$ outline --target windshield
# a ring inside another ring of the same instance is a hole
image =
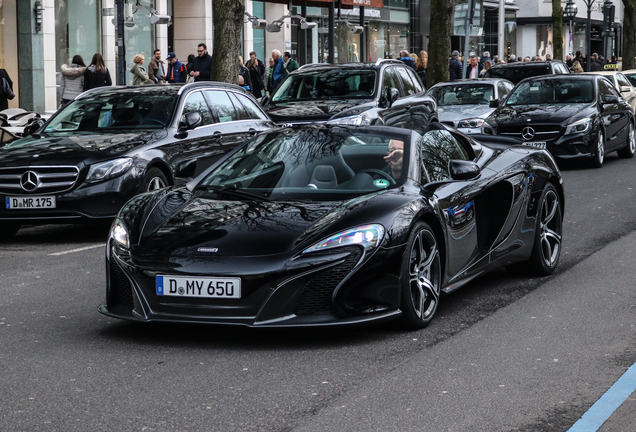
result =
[[[366,99],[374,97],[375,93],[377,75],[376,70],[328,69],[317,71],[290,75],[272,97],[272,101],[293,101],[323,99]]]
[[[299,200],[322,201],[343,200],[396,187],[404,182],[408,164],[408,140],[396,139],[384,132],[371,131],[366,132],[344,128],[309,128],[281,130],[259,135],[211,172],[195,187],[202,193],[212,193],[242,197],[249,193],[254,197],[279,200]]]
[[[636,87],[636,73],[624,73],[625,77],[629,80],[632,85]]]
[[[484,77],[487,78],[504,78],[516,84],[526,78],[544,75],[550,75],[552,72],[549,64],[539,64],[537,65],[525,65],[517,67],[513,66],[492,67],[485,72]]]
[[[432,88],[429,92],[437,101],[439,106],[462,105],[489,104],[490,100],[494,99],[494,92],[493,85],[489,84],[459,84],[457,85],[448,85]]]
[[[128,130],[135,129],[159,129],[167,127],[171,119],[177,95],[136,94],[113,94],[101,96],[96,96],[86,99],[75,101],[68,105],[57,115],[53,118],[44,131],[45,133],[87,131],[94,131],[118,129]]]
[[[588,103],[592,102],[594,95],[593,84],[592,80],[550,79],[525,82],[516,87],[506,100],[506,105],[524,105],[547,104],[584,103]]]

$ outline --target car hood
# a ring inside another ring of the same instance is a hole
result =
[[[252,257],[274,255],[292,255],[343,229],[372,222],[361,218],[357,213],[375,206],[367,202],[377,201],[375,205],[380,205],[376,198],[384,193],[368,195],[344,201],[312,202],[308,203],[284,201],[266,202],[217,200],[175,191],[152,204],[153,208],[141,225],[144,227],[134,251],[137,258],[145,257],[151,261],[179,261],[183,259],[208,257],[215,260],[225,257]]]
[[[456,122],[460,120],[474,118],[486,118],[496,109],[490,108],[488,104],[483,104],[481,105],[458,105],[438,106],[438,110],[439,120],[443,122],[448,121]]]
[[[511,126],[517,124],[526,124],[530,121],[540,123],[560,124],[565,123],[569,123],[590,114],[595,104],[555,104],[553,105],[527,105],[503,106],[498,108],[488,117],[487,122],[492,125],[501,125],[505,124]]]
[[[100,134],[88,133],[58,133],[39,138],[31,137],[25,138],[15,141],[0,149],[0,166],[14,166],[25,165],[58,163],[63,164],[76,164],[80,162],[92,163],[113,158],[122,155],[139,146],[166,135],[165,131],[141,131],[133,132]]]
[[[319,101],[276,102],[268,106],[267,113],[273,121],[280,123],[293,122],[305,122],[309,123],[317,121],[325,121],[338,114],[344,111],[355,107],[362,106],[370,109],[369,100],[321,100]]]

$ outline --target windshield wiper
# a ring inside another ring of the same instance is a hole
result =
[[[236,183],[226,185],[222,186],[197,186],[195,190],[209,190],[214,192],[220,195],[227,195],[240,198],[257,200],[258,201],[265,201],[269,202],[273,201],[266,196],[262,194],[249,191],[240,188]]]

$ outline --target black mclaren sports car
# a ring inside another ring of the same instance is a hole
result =
[[[434,317],[441,295],[457,289],[487,271],[504,266],[527,269],[541,276],[551,273],[557,265],[561,251],[564,200],[561,174],[548,151],[515,145],[499,151],[438,123],[433,123],[424,135],[408,129],[328,125],[304,126],[267,131],[253,137],[188,184],[140,194],[125,204],[112,226],[106,252],[107,281],[106,300],[98,309],[106,315],[130,320],[211,323],[265,327],[352,324],[400,318],[408,328],[424,328]]]

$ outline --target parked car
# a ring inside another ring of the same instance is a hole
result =
[[[0,237],[7,238],[16,233],[21,224],[42,223],[69,223],[113,218],[125,202],[136,194],[157,189],[186,180],[203,171],[222,155],[256,133],[274,126],[253,97],[238,86],[218,83],[196,83],[180,86],[104,87],[86,92],[59,111],[29,137],[11,143],[0,149],[0,195],[4,204],[0,209]]]
[[[570,72],[567,66],[564,62],[557,60],[549,60],[547,61],[539,61],[519,62],[495,64],[484,73],[484,78],[501,78],[509,80],[515,85],[526,78],[547,75],[556,75],[569,74]]]
[[[414,70],[399,60],[388,60],[382,59],[374,63],[328,64],[316,64],[304,65],[289,75],[269,99],[263,99],[263,107],[272,120],[280,124],[300,124],[323,123],[329,121],[333,123],[358,125],[383,124],[386,116],[398,116],[408,111],[420,111],[423,117],[435,117],[435,101],[425,93],[425,89]]]
[[[636,112],[636,89],[627,78],[624,74],[619,71],[597,71],[595,72],[585,72],[588,73],[592,73],[606,76],[625,100],[629,103],[633,110]]]
[[[508,80],[496,78],[492,79],[480,79],[467,79],[438,83],[429,89],[428,94],[434,97],[437,101],[439,122],[443,123],[456,128],[465,133],[472,134],[481,134],[484,119],[493,112],[495,108],[490,107],[490,101],[503,99],[515,86]]]
[[[503,103],[485,120],[484,132],[522,139],[526,146],[548,149],[555,158],[563,160],[579,159],[588,160],[593,167],[602,167],[606,153],[616,151],[620,157],[632,158],[636,150],[636,142],[634,136],[634,112],[629,104],[625,101],[606,77],[595,74],[572,74],[531,78],[524,80],[516,86]]]
[[[632,86],[636,87],[636,69],[629,69],[631,70],[626,70],[622,71],[622,74],[629,80],[632,85]]]
[[[309,125],[262,132],[226,157],[199,178],[183,186],[175,186],[135,197],[122,208],[113,224],[107,246],[106,302],[98,307],[101,313],[126,320],[208,323],[268,327],[356,324],[400,318],[408,328],[422,328],[433,319],[442,295],[458,289],[486,271],[506,266],[515,271],[522,269],[543,275],[553,272],[561,254],[564,197],[560,172],[547,150],[510,148],[498,151],[439,123],[433,123],[424,135],[404,128]]]

